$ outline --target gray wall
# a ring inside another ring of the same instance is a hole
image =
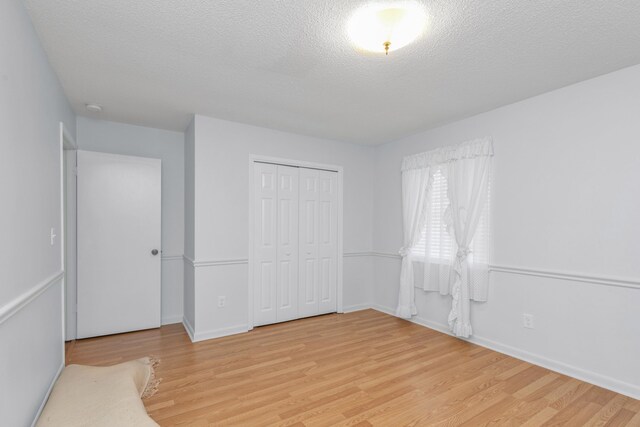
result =
[[[63,365],[63,317],[60,238],[50,245],[50,228],[54,228],[60,236],[61,216],[61,186],[59,124],[62,120],[71,132],[75,133],[75,117],[41,46],[21,0],[3,0],[0,4],[0,121],[2,152],[0,156],[0,193],[3,197],[0,212],[0,257],[3,275],[0,287],[0,411],[3,426],[23,426],[31,424],[52,382]]]
[[[83,150],[162,159],[162,324],[181,322],[183,314],[183,262],[182,258],[184,243],[184,138],[183,133],[79,117],[77,117],[77,141],[79,149]]]
[[[195,135],[194,120],[192,120],[185,132],[185,152],[184,156],[185,180],[185,199],[184,203],[185,221],[185,236],[184,255],[192,261],[195,257],[195,183]],[[184,264],[184,317],[187,327],[191,329],[192,335],[195,324],[195,271],[192,263],[185,259]]]
[[[636,320],[640,301],[640,153],[640,66],[635,66],[542,95],[381,146],[376,150],[374,251],[395,254],[402,244],[401,189],[400,167],[403,156],[484,136],[493,136],[495,152],[492,197],[494,264],[502,270],[491,272],[488,303],[472,303],[474,341],[609,388],[640,397],[640,322]],[[374,300],[384,310],[394,310],[397,303],[400,259],[378,257],[376,261]],[[416,290],[418,321],[445,330],[451,298]],[[522,313],[535,315],[535,329],[523,329]],[[629,280],[631,286],[623,286],[616,278]],[[564,278],[553,277],[554,273],[562,273]]]
[[[187,170],[194,168],[194,261],[206,264],[196,266],[193,273],[194,287],[190,298],[194,298],[196,335],[211,336],[246,329],[248,320],[248,277],[249,203],[248,196],[250,155],[260,155],[344,166],[344,251],[343,302],[346,310],[371,304],[372,275],[373,169],[374,149],[370,147],[310,137],[197,115],[194,120],[195,144],[192,164],[186,166]],[[221,294],[227,297],[227,306],[218,309],[216,302]],[[226,264],[225,260],[237,260]]]

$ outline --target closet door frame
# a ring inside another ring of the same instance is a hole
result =
[[[254,165],[257,163],[268,163],[277,165],[307,168],[324,170],[337,173],[337,211],[338,216],[337,223],[337,256],[336,261],[337,287],[336,291],[337,313],[343,313],[343,167],[341,166],[273,157],[258,155],[249,155],[249,216],[249,237],[248,246],[249,250],[248,263],[248,327],[250,331],[254,326],[254,285],[253,281],[254,259],[254,231],[255,222],[254,197],[255,195],[253,177],[254,177]]]

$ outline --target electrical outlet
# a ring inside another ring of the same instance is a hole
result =
[[[523,313],[522,319],[523,327],[526,328],[530,329],[534,329],[534,315],[530,314]]]
[[[226,305],[226,297],[224,296],[219,296],[218,299],[218,307],[221,308],[225,307]]]

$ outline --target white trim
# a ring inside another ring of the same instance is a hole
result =
[[[183,315],[182,322],[182,323],[189,337],[192,342],[195,342],[194,338],[195,334],[193,326],[190,323],[187,317]]]
[[[287,159],[267,156],[257,155],[250,154],[250,164],[257,162],[268,163],[279,165],[298,167],[317,169],[341,173],[343,168],[342,166],[312,162],[291,159]]]
[[[35,426],[45,406],[52,391],[54,386],[62,372],[65,367],[65,360],[63,357],[62,362],[49,386],[47,391],[37,411],[32,423],[31,422],[31,427]]]
[[[78,148],[77,144],[74,138],[68,130],[65,125],[64,122],[58,122],[60,123],[59,127],[60,131],[60,140],[62,141],[66,141],[67,143],[65,149],[70,150],[77,150]]]
[[[254,235],[253,230],[255,218],[254,211],[254,184],[254,168],[255,164],[254,157],[250,155],[248,166],[248,180],[249,184],[248,199],[248,216],[249,220],[248,227],[248,252],[249,256],[248,261],[248,268],[247,275],[248,279],[247,283],[248,307],[248,313],[247,318],[249,330],[252,330],[254,326],[254,315],[253,311],[254,307],[253,276],[253,263],[254,241]]]
[[[190,266],[194,267],[204,267],[225,265],[246,264],[250,261],[246,258],[232,259],[206,260],[196,261],[185,255],[181,256]]]
[[[164,255],[160,257],[162,261],[174,261],[183,260],[183,255]]]
[[[613,391],[636,399],[640,399],[640,386],[629,383],[591,371],[575,367],[562,362],[520,349],[492,340],[474,334],[473,336],[467,339],[455,337],[469,342],[545,368]],[[448,335],[453,336],[447,325],[425,319],[419,316],[409,319],[403,319],[419,325]],[[390,308],[373,304],[371,308],[384,313],[394,316],[394,311]]]
[[[193,342],[197,342],[212,339],[243,333],[250,331],[247,324],[223,328],[199,332],[196,332]]]
[[[248,325],[240,325],[226,328],[222,328],[206,331],[196,333],[186,317],[183,317],[183,325],[190,339],[193,343],[211,339],[219,338],[236,334],[245,333],[249,331]]]
[[[365,303],[363,304],[359,304],[348,306],[343,307],[343,313],[348,313],[365,310],[373,308],[371,303]]]
[[[65,175],[69,176],[69,172],[66,167],[64,151],[74,150],[78,149],[77,143],[62,121],[59,124],[59,142],[60,190],[60,226],[58,231],[59,237],[61,271],[64,272],[66,268],[66,259],[67,217],[66,200],[67,192]],[[66,295],[67,289],[66,276],[63,273],[61,291],[61,318],[63,342],[62,349],[62,360],[65,360],[65,351],[64,341],[67,339],[76,339],[76,333],[71,337],[67,337],[67,318]],[[73,266],[77,267],[77,262],[73,262]],[[77,305],[73,310],[77,312]],[[75,247],[78,242],[74,242]]]
[[[347,258],[352,257],[365,257],[374,256],[373,252],[348,252],[343,254],[343,257]]]
[[[161,325],[167,325],[172,324],[181,323],[183,319],[183,315],[172,315],[174,316],[170,316],[162,317],[161,321]]]
[[[384,258],[390,258],[394,259],[401,260],[402,257],[397,253],[374,252],[373,252],[372,251],[372,256]]]
[[[5,322],[47,290],[53,285],[59,282],[63,279],[64,273],[63,271],[59,271],[9,302],[0,308],[0,324]]]
[[[248,163],[249,188],[249,218],[248,247],[249,251],[248,266],[248,322],[247,329],[250,330],[254,328],[253,319],[253,228],[255,219],[253,206],[254,198],[254,188],[252,179],[254,172],[254,164],[257,162],[269,163],[288,166],[327,170],[337,173],[338,188],[337,203],[338,217],[337,232],[338,236],[337,249],[337,271],[336,310],[339,314],[343,312],[343,295],[344,291],[343,276],[343,233],[344,210],[343,203],[344,171],[342,166],[303,161],[250,154]]]
[[[395,310],[392,309],[378,304],[372,304],[372,306],[370,308],[383,313],[388,314],[395,317],[398,317],[396,316],[395,315]],[[408,319],[404,319],[402,320],[406,320]]]
[[[221,260],[217,260],[199,261],[194,261],[193,264],[194,267],[207,267],[214,266],[229,265],[248,264],[249,260],[247,259],[225,259]]]
[[[608,276],[597,276],[580,273],[556,271],[515,266],[497,265],[489,265],[489,271],[499,273],[515,274],[564,280],[588,283],[607,286],[631,288],[634,289],[640,289],[640,279],[630,278],[624,278]],[[387,258],[402,259],[399,255],[389,253],[375,252],[371,252],[372,256]]]
[[[162,259],[167,261],[183,259],[189,264],[194,267],[202,267],[226,265],[246,264],[250,263],[248,258],[229,259],[207,260],[203,260],[197,261],[190,258],[182,255],[172,256],[162,257]],[[354,257],[359,257],[376,256],[376,254],[372,252],[352,252],[348,253],[343,253],[343,258]]]
[[[608,286],[621,287],[640,289],[640,280],[636,279],[601,276],[594,276],[577,273],[563,272],[519,267],[495,265],[490,265],[490,271],[504,273],[524,275],[557,279],[589,283]]]

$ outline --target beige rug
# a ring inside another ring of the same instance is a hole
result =
[[[43,411],[36,425],[38,427],[98,427],[159,426],[147,414],[141,399],[152,396],[157,390],[158,384],[154,370],[158,363],[155,358],[147,357],[107,367],[99,367],[76,365],[69,365],[62,372],[54,387]]]

